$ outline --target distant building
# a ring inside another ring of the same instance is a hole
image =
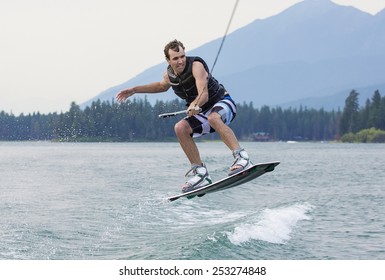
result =
[[[258,132],[251,134],[250,138],[252,142],[253,141],[259,141],[261,142],[270,141],[270,134],[266,132]]]

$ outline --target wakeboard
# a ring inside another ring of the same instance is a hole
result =
[[[277,161],[275,162],[260,163],[252,165],[248,168],[240,172],[224,178],[211,184],[195,190],[177,195],[169,197],[168,200],[170,201],[174,201],[182,197],[191,198],[196,196],[200,197],[206,194],[231,188],[248,182],[268,172],[272,172],[280,162]]]

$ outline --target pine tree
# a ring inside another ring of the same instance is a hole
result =
[[[341,134],[349,133],[352,132],[354,133],[358,131],[358,117],[359,107],[358,98],[359,94],[356,90],[352,90],[349,95],[346,99],[345,102],[345,106],[341,117],[340,128]]]

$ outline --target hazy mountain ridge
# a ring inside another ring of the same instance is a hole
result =
[[[359,88],[367,88],[385,83],[385,52],[385,9],[374,16],[351,7],[340,6],[326,0],[305,0],[276,15],[263,20],[256,20],[248,25],[228,35],[213,74],[229,91],[237,102],[253,102],[254,106],[296,104],[309,107],[330,108],[330,104],[324,103],[328,97]],[[127,82],[104,91],[93,99],[111,100],[120,89],[131,86],[159,80],[166,66],[165,62],[150,68]],[[222,39],[221,37],[186,53],[190,55],[198,55],[204,58],[211,68]],[[171,93],[146,96],[151,103],[157,99],[169,100],[177,97]],[[344,105],[335,102],[334,110]],[[89,104],[91,100],[82,105]]]

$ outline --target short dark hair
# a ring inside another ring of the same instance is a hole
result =
[[[185,49],[183,43],[175,39],[176,40],[171,41],[165,46],[164,51],[165,56],[168,60],[170,58],[169,55],[169,50],[171,49],[177,52],[179,52],[179,47],[181,47],[184,51]]]

